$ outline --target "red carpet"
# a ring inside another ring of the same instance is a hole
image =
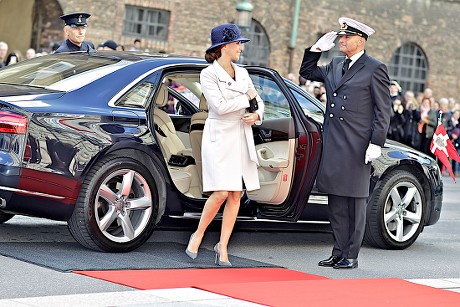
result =
[[[279,268],[238,268],[224,269],[219,268],[215,269],[177,269],[163,270],[159,269],[151,270],[131,270],[85,271],[74,271],[72,272],[96,278],[142,290],[153,289],[175,288],[194,287],[198,288],[202,285],[217,284],[227,284],[286,281],[321,279],[326,279],[325,277]]]
[[[312,306],[369,307],[396,307],[409,306],[426,307],[430,306],[455,307],[460,306],[460,294],[444,290],[416,284],[400,279],[328,279],[324,280],[305,280],[289,281],[242,283],[232,284],[213,284],[197,287],[197,288],[243,300],[270,306]]]
[[[270,306],[300,306],[381,307],[402,307],[413,306],[422,307],[429,306],[456,307],[460,306],[460,293],[453,292],[412,283],[401,279],[328,279],[324,277],[280,268],[240,268],[218,269],[192,269],[104,271],[75,271],[73,272],[142,290],[170,288],[183,288],[192,287],[239,299]]]

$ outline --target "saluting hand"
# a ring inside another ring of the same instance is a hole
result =
[[[337,32],[333,31],[332,31],[325,34],[320,38],[319,38],[317,42],[312,46],[311,51],[319,51],[323,52],[327,51],[331,49],[335,46],[334,42],[337,37]]]

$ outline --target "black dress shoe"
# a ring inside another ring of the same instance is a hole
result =
[[[327,259],[323,260],[318,263],[319,266],[330,267],[332,267],[337,263],[343,259],[342,257],[338,256],[332,256]]]
[[[348,258],[343,258],[332,267],[335,269],[353,269],[358,267],[358,259]]]

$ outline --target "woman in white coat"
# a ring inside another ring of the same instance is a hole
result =
[[[226,201],[223,216],[220,240],[214,247],[216,254],[215,263],[220,266],[231,266],[228,257],[228,243],[238,214],[243,187],[248,191],[260,188],[257,168],[258,164],[251,125],[262,123],[264,107],[263,102],[257,93],[246,69],[238,66],[232,62],[238,60],[243,49],[242,44],[250,40],[242,37],[240,31],[235,24],[223,24],[212,29],[211,34],[212,45],[206,51],[205,59],[212,64],[201,72],[200,79],[203,93],[207,101],[209,111],[203,133],[202,146],[203,190],[213,192],[205,204],[197,230],[191,236],[185,253],[194,260],[197,256],[199,247],[202,241],[205,231],[218,212],[222,204]],[[257,99],[258,109],[250,114],[247,110],[252,99]]]

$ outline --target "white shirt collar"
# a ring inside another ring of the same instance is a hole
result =
[[[351,61],[349,65],[349,69],[364,53],[364,50],[363,50],[359,52],[354,55],[350,58]]]

